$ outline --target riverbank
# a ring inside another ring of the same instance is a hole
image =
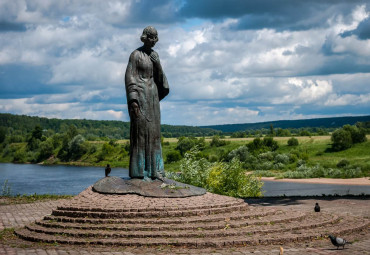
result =
[[[370,187],[370,178],[368,177],[358,178],[344,179],[324,178],[319,178],[299,179],[290,179],[286,178],[282,179],[275,179],[275,177],[261,177],[262,182],[263,181],[282,182],[301,183],[320,184],[324,184],[345,185],[369,185]]]

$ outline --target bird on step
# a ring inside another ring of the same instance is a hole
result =
[[[314,209],[315,212],[320,212],[320,207],[318,203],[316,203]]]
[[[351,244],[351,243],[342,238],[333,236],[334,235],[329,235],[329,237],[333,245],[337,247],[337,250],[341,245],[343,248],[344,249],[345,244]]]

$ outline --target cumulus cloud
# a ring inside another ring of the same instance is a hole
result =
[[[228,2],[217,0],[166,0],[154,1],[116,0],[102,1],[80,0],[41,1],[15,0],[0,2],[0,112],[67,118],[114,119],[128,120],[124,82],[124,75],[129,55],[133,50],[141,45],[140,36],[143,28],[148,25],[155,25],[159,32],[159,41],[155,47],[160,56],[162,65],[170,84],[170,95],[162,101],[162,122],[169,124],[202,125],[264,121],[278,119],[289,119],[356,114],[368,114],[364,109],[369,108],[370,46],[368,42],[369,6],[361,1],[341,1],[337,2],[317,0],[284,2],[267,0],[257,1],[232,0]]]

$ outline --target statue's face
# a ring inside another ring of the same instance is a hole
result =
[[[155,46],[156,42],[158,41],[158,37],[157,33],[153,33],[155,34],[147,34],[147,36],[146,45],[147,43],[149,47],[150,46],[151,48]]]

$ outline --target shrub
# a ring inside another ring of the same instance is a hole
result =
[[[219,159],[217,155],[213,154],[212,154],[208,156],[208,161],[211,162],[215,162],[219,161]]]
[[[68,150],[69,158],[73,159],[77,159],[87,152],[87,146],[86,146],[84,137],[81,135],[76,135],[68,144]],[[103,146],[104,148],[104,145]]]
[[[46,141],[42,142],[41,143],[39,147],[39,153],[38,160],[39,162],[44,160],[50,157],[53,153],[53,149],[54,149],[52,141],[52,139],[47,139]]]
[[[263,142],[264,145],[269,148],[273,151],[277,150],[279,147],[278,143],[276,143],[278,142],[272,139],[274,138],[270,137],[264,137]]]
[[[351,147],[352,145],[352,139],[351,134],[348,130],[342,129],[338,129],[332,133],[331,139],[333,143],[332,145],[332,149],[336,151],[339,151],[347,149]]]
[[[298,159],[297,155],[292,153],[290,153],[289,156],[289,162],[292,163],[296,162]]]
[[[343,128],[345,130],[349,132],[350,132],[352,141],[353,144],[358,143],[365,142],[366,140],[366,133],[364,129],[363,128],[359,128],[355,126],[348,125],[344,125]]]
[[[13,162],[21,163],[25,163],[27,160],[27,156],[26,152],[24,148],[21,148],[17,150],[14,154]]]
[[[214,137],[213,135],[211,142],[210,141],[210,146],[214,147],[218,147],[226,145],[228,143],[224,140],[221,140],[219,135],[215,135]]]
[[[181,155],[183,155],[188,151],[195,146],[197,146],[199,150],[203,149],[205,146],[205,139],[203,138],[198,139],[193,137],[180,137],[177,144],[176,150],[178,150],[179,151]]]
[[[275,157],[275,153],[271,152],[264,152],[266,153],[262,153],[258,155],[258,159],[262,161],[273,161],[274,157]]]
[[[180,181],[196,186],[201,187],[206,187],[206,180],[209,173],[208,172],[210,167],[210,163],[205,159],[201,158],[202,159],[197,159],[197,155],[199,152],[198,146],[194,146],[189,152],[185,153],[184,157],[181,162],[180,167],[181,174],[180,177]]]
[[[289,163],[290,160],[288,155],[286,154],[277,154],[274,159],[276,163],[280,163],[285,164]]]
[[[245,162],[247,158],[250,154],[247,146],[241,146],[236,149],[235,149],[228,154],[228,160],[230,161],[234,158],[236,157],[239,158],[240,161]]]
[[[244,169],[241,167],[241,163],[236,157],[229,163],[218,163],[213,165],[210,171],[209,177],[207,180],[207,187],[209,191],[220,194],[225,195],[236,197],[257,197],[262,195],[261,189],[263,184],[259,179],[252,175],[246,174]]]
[[[166,158],[166,163],[170,163],[178,161],[182,158],[180,152],[176,150],[174,151],[169,151],[171,152],[167,153]]]
[[[241,163],[237,157],[233,158],[230,163],[223,162],[211,163],[202,158],[198,159],[196,155],[200,152],[197,147],[193,147],[190,151],[186,153],[180,164],[181,175],[173,175],[173,178],[179,181],[200,187],[206,188],[209,191],[219,194],[240,197],[254,197],[262,195],[261,189],[263,184],[260,180],[253,175],[247,175],[241,165]]]
[[[339,161],[336,166],[339,168],[343,168],[348,166],[350,163],[348,160],[344,159],[343,159]]]
[[[288,146],[298,146],[299,144],[298,139],[297,139],[293,137],[291,137],[287,142]]]

